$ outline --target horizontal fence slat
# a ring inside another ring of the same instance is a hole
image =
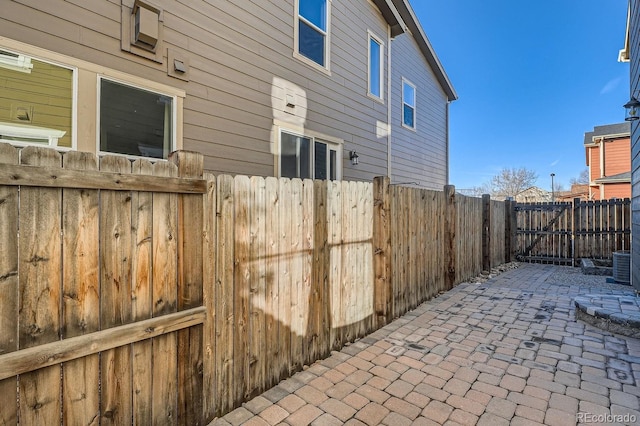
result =
[[[199,194],[205,194],[207,185],[205,180],[201,179],[153,176],[124,174],[85,170],[81,171],[53,167],[3,164],[0,167],[0,185],[21,186],[30,186],[54,188],[95,189],[123,191],[142,191],[172,193]]]
[[[0,356],[0,380],[28,372],[126,345],[198,325],[204,322],[206,311],[205,306],[191,309],[109,329],[89,334],[37,346]]]

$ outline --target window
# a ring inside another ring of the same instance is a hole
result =
[[[408,81],[403,79],[403,83],[402,96],[403,101],[402,122],[403,126],[407,127],[411,129],[416,129],[416,87]]]
[[[103,152],[164,159],[168,158],[169,153],[174,149],[174,97],[130,86],[102,78],[100,82],[99,127],[99,149]]]
[[[328,41],[329,33],[329,7],[328,0],[297,0],[296,28],[297,32],[296,52],[306,58],[312,61],[316,64],[328,69],[328,57],[329,45]]]
[[[287,132],[282,131],[280,137],[280,177],[308,179],[307,178],[324,180],[328,179],[333,180],[340,179],[339,157],[340,145],[335,143],[329,142],[306,136],[302,136]]]
[[[0,141],[20,145],[35,144],[70,148],[74,147],[73,139],[74,107],[74,89],[75,73],[73,69],[40,60],[19,52],[0,50],[0,78],[2,89],[0,89]]]
[[[368,90],[370,95],[374,96],[381,99],[382,95],[383,67],[382,42],[376,37],[370,33],[369,36],[369,45],[368,49],[369,53],[369,68],[368,72],[369,80],[369,86]]]

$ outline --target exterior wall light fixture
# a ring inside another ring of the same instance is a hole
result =
[[[637,121],[640,117],[640,103],[634,96],[623,106],[626,110],[625,121]]]
[[[350,151],[350,155],[349,157],[352,165],[358,165],[359,161],[359,157],[355,150],[354,151]]]

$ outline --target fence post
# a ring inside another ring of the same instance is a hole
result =
[[[389,189],[390,181],[389,177],[375,177],[373,183],[374,206],[373,221],[374,271],[375,276],[374,289],[374,302],[377,325],[378,328],[387,324],[391,319],[393,294],[392,290],[391,259],[392,259],[391,246],[390,205],[390,193]]]
[[[572,266],[575,266],[579,264],[578,256],[579,250],[579,244],[580,240],[577,236],[578,229],[580,216],[579,214],[581,199],[576,197],[573,201],[572,212],[572,222],[571,239],[572,261]]]
[[[509,219],[511,224],[511,228],[512,232],[510,236],[511,242],[511,247],[510,260],[512,261],[517,260],[518,241],[517,237],[518,233],[518,226],[517,205],[518,205],[517,201],[513,200],[512,202],[512,206]]]
[[[482,235],[482,247],[483,267],[483,271],[490,272],[491,268],[491,252],[490,254],[491,246],[491,211],[490,194],[482,194],[482,220],[483,224]]]
[[[511,244],[512,242],[511,237],[512,233],[511,220],[511,211],[513,208],[513,201],[509,199],[504,201],[505,213],[505,220],[504,227],[505,225],[504,255],[505,255],[504,259],[505,263],[511,262]]]
[[[445,289],[452,289],[456,283],[457,253],[456,235],[457,223],[457,207],[455,186],[451,185],[445,185],[444,190],[446,199],[445,212],[445,230],[444,234],[445,252],[445,265],[446,269],[445,278]]]

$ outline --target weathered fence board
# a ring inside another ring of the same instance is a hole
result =
[[[101,192],[102,209],[100,213],[101,291],[101,329],[127,324],[132,321],[131,290],[132,234],[131,225],[131,194],[126,191],[108,191]],[[132,397],[132,379],[129,369],[129,361],[132,355],[130,346],[124,346],[106,351],[101,354],[101,424],[127,424],[133,416]],[[110,156],[100,159],[100,169],[105,171],[124,174],[131,173],[131,163],[126,158]]]
[[[278,256],[280,248],[279,225],[280,211],[279,182],[277,178],[269,177],[265,179],[265,238],[266,242],[265,257],[266,280],[265,301],[265,324],[266,350],[265,354],[267,366],[265,366],[265,387],[271,387],[279,382],[280,376],[280,360],[279,329],[280,325],[278,321],[279,315],[279,289],[278,285],[279,269],[279,260]]]
[[[0,244],[2,248],[2,255],[0,261],[0,354],[6,354],[19,350],[18,328],[19,308],[19,296],[18,263],[19,259],[18,246],[15,242],[18,233],[19,203],[18,188],[10,186],[0,186]],[[0,424],[12,425],[17,423],[18,398],[17,393],[17,380],[15,376],[0,381]],[[0,144],[0,167],[9,164],[17,164],[19,160],[19,151],[10,145],[6,144]]]
[[[253,177],[251,181],[251,191],[252,195],[250,217],[250,244],[249,248],[250,270],[249,274],[252,278],[250,282],[249,304],[250,312],[250,319],[249,328],[250,332],[249,365],[249,381],[247,385],[247,394],[249,398],[255,396],[264,390],[265,376],[268,364],[268,359],[266,355],[266,330],[265,326],[266,298],[266,260],[264,256],[266,249],[265,229],[266,217],[266,182],[263,178]]]
[[[177,287],[177,310],[191,309],[203,305],[203,229],[204,225],[202,195],[181,192],[178,196],[178,245],[177,258],[178,264]],[[182,424],[202,425],[203,397],[202,367],[203,357],[203,327],[199,325],[177,332],[178,346],[178,380],[177,384],[178,398],[178,422]],[[186,181],[202,179],[204,160],[201,154],[191,152],[171,153],[169,160],[177,166],[179,179]]]
[[[217,347],[215,359],[217,383],[216,385],[218,409],[215,411],[219,414],[230,411],[234,407],[236,383],[234,376],[234,302],[234,281],[233,277],[235,260],[234,255],[235,240],[234,229],[235,224],[234,199],[234,182],[232,177],[224,175],[218,177],[217,189],[218,188],[216,216],[217,220],[217,263],[216,270],[217,274],[216,285],[216,334],[217,342],[222,342]]]
[[[19,317],[19,349],[29,348],[58,340],[60,327],[60,308],[62,260],[61,243],[61,219],[62,193],[60,189],[52,188],[29,187],[21,188],[19,208],[19,278],[20,306]],[[60,376],[61,372],[60,365],[55,365],[21,375],[19,381],[19,389],[21,402],[19,414],[21,423],[30,424],[43,424],[60,417],[61,407]],[[38,166],[61,167],[61,155],[55,151],[30,146],[21,151],[21,164]]]
[[[70,190],[65,190],[62,215],[63,223],[63,287],[62,308],[63,322],[62,335],[63,339],[80,336],[100,330],[98,274],[99,268],[99,194],[97,190]],[[91,391],[98,388],[100,373],[99,354],[94,354],[68,362],[63,365],[63,418],[72,419],[79,424],[96,424],[99,417],[99,394]],[[98,170],[95,156],[86,153],[68,152],[63,157],[64,168],[78,170]]]
[[[140,288],[140,293],[136,292],[136,298],[151,296],[152,316],[156,317],[176,312],[178,308],[178,290],[176,283],[178,272],[178,200],[176,194],[154,193],[152,197],[152,244],[153,262],[151,295],[146,288]],[[151,403],[151,424],[175,422],[178,411],[178,372],[177,333],[169,333],[153,340],[150,354],[144,353],[145,357],[140,360],[145,363],[144,376],[149,374],[149,361],[153,360],[151,371],[152,382]],[[177,176],[178,172],[176,165],[166,162],[159,162],[153,165],[154,175],[168,177]],[[142,342],[133,345],[135,359],[135,351],[137,346],[149,343]],[[136,411],[136,415],[145,415],[142,411]]]

